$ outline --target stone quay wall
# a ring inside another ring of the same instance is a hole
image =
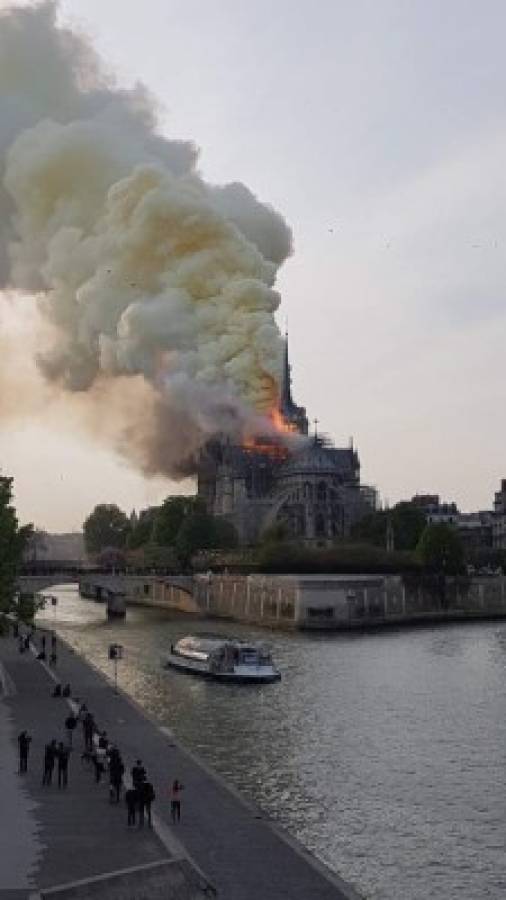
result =
[[[506,577],[449,578],[359,575],[195,575],[190,588],[185,590],[163,578],[141,579],[127,595],[126,601],[175,609],[185,612],[285,629],[349,629],[400,623],[473,618],[506,617]]]

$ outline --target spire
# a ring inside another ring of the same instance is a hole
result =
[[[291,394],[291,379],[289,359],[288,337],[288,333],[286,330],[285,332],[282,375],[280,395],[280,404],[282,409],[287,411],[294,406]]]

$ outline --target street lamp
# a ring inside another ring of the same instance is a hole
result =
[[[119,659],[120,661],[123,657],[123,646],[117,643],[113,643],[109,645],[109,651],[108,655],[110,660],[112,660],[114,664],[114,690],[117,694],[117,664]]]

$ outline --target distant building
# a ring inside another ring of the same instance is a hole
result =
[[[441,503],[439,495],[435,494],[428,494],[420,495],[416,494],[410,501],[413,505],[420,509],[425,513],[427,524],[444,524],[457,525],[460,513],[455,503]]]
[[[502,479],[500,489],[495,493],[494,502],[494,507],[492,531],[493,539],[493,546],[498,549],[506,549],[506,479]]]
[[[310,437],[306,410],[296,405],[292,398],[290,368],[286,343],[278,409],[273,411],[273,423],[279,419],[281,427],[306,439],[290,443],[271,435],[242,444],[233,443],[228,437],[210,442],[201,454],[198,469],[198,496],[202,498],[210,512],[226,519],[235,526],[242,544],[254,544],[268,528],[282,526],[287,535],[309,544],[323,545],[348,534],[352,524],[374,508],[377,502],[375,490],[360,485],[360,464],[358,454],[351,440],[348,447],[337,448],[325,437],[315,434]]]
[[[457,519],[457,526],[459,534],[464,544],[467,549],[477,550],[491,548],[493,544],[493,531],[494,515],[490,510],[467,513],[460,513]]]

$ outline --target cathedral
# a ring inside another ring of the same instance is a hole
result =
[[[239,445],[229,439],[215,440],[209,443],[201,454],[198,471],[198,493],[210,513],[228,519],[235,527],[242,545],[254,545],[268,528],[281,525],[287,536],[305,543],[321,546],[348,535],[352,524],[375,507],[375,491],[360,484],[360,465],[358,455],[352,444],[344,448],[335,447],[328,439],[317,434],[309,435],[308,419],[304,408],[296,405],[292,397],[288,342],[286,337],[279,405],[280,418],[286,430],[300,436],[299,440],[286,442],[268,437]]]

